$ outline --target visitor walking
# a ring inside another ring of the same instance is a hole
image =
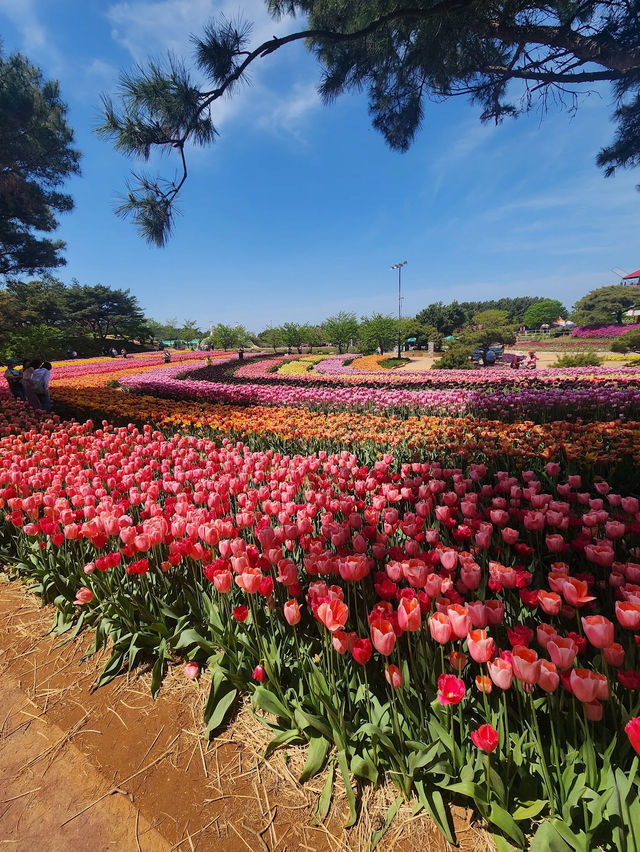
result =
[[[17,366],[16,360],[10,357],[7,361],[7,367],[4,373],[4,376],[8,384],[8,386],[14,398],[18,399],[25,400],[25,392],[22,379],[22,372]]]
[[[41,365],[34,370],[33,377],[33,388],[39,403],[39,408],[48,413],[51,409],[51,403],[49,389],[50,381],[50,377],[52,366],[50,362],[44,361]]]

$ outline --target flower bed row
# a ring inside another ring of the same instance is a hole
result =
[[[556,419],[585,420],[640,419],[640,388],[599,386],[565,390],[553,387],[488,391],[465,388],[426,390],[408,390],[399,388],[352,386],[323,387],[282,384],[230,383],[226,381],[210,381],[181,377],[185,370],[179,364],[139,373],[131,373],[119,379],[122,385],[132,391],[179,399],[194,399],[235,404],[320,407],[324,410],[348,409],[382,411],[395,411],[405,416],[417,411],[425,414],[457,416],[469,415],[481,418],[499,419],[505,422],[521,419],[544,421]]]
[[[501,469],[471,459],[459,468],[439,459],[401,463],[390,453],[367,465],[351,452],[292,455],[182,434],[168,436],[148,425],[143,428],[57,422],[15,403],[7,407],[0,445],[0,531],[3,553],[44,597],[59,606],[58,628],[94,626],[96,648],[109,641],[112,652],[101,682],[144,659],[153,666],[153,691],[159,690],[166,661],[178,655],[213,672],[206,713],[210,732],[222,724],[239,690],[251,692],[254,705],[269,714],[274,746],[308,740],[307,778],[331,760],[344,775],[354,821],[357,807],[349,776],[374,783],[385,774],[404,795],[412,793],[453,841],[443,800],[470,800],[496,831],[522,849],[526,834],[537,831],[539,848],[558,848],[562,838],[578,849],[607,844],[632,852],[639,816],[637,764],[640,669],[640,510],[637,498],[586,472],[569,474],[555,459],[520,473],[508,451]]]

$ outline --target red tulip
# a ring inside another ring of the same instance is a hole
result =
[[[263,665],[259,664],[254,669],[252,675],[253,679],[257,681],[258,683],[262,683],[265,679],[266,675],[266,671]]]
[[[625,725],[625,731],[634,750],[640,755],[640,716],[633,718]]]
[[[460,703],[464,697],[466,690],[464,683],[461,679],[453,675],[443,674],[438,679],[438,699],[442,705],[455,705]]]
[[[372,648],[370,640],[366,638],[357,638],[354,642],[352,652],[352,656],[359,664],[364,665],[369,661],[372,653]]]
[[[499,736],[497,731],[490,724],[484,724],[477,729],[471,732],[470,736],[475,746],[488,754],[492,753],[497,747],[499,743]]]
[[[232,615],[234,619],[238,622],[242,623],[247,619],[248,615],[248,607],[245,605],[237,605],[232,611]]]

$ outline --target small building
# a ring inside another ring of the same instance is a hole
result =
[[[640,269],[637,270],[621,278],[621,284],[632,286],[636,286],[640,287]]]

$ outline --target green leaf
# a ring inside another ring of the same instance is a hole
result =
[[[389,828],[402,802],[402,796],[398,796],[395,800],[389,807],[386,813],[384,825],[379,829],[372,833],[369,848],[369,852],[373,852],[376,847]]]
[[[303,783],[320,772],[325,763],[326,758],[330,747],[330,742],[323,736],[311,738],[307,757],[299,779],[299,783]]]
[[[515,852],[515,847],[510,844],[502,835],[494,834],[493,833],[492,837],[495,844],[499,852]]]
[[[568,845],[577,852],[591,852],[589,840],[586,834],[582,830],[578,833],[574,833],[569,826],[564,820],[554,819],[552,822],[557,832]]]
[[[365,753],[364,755],[354,754],[352,758],[350,767],[353,775],[359,778],[364,778],[375,784],[378,779],[378,771],[369,755]]]
[[[124,663],[125,653],[114,650],[101,673],[97,683],[97,687],[103,686],[115,678],[120,672]]]
[[[529,852],[571,852],[571,848],[562,838],[555,829],[554,825],[549,819],[540,824],[536,833],[532,840],[529,848]]]
[[[265,758],[282,745],[296,741],[303,741],[298,730],[294,728],[282,730],[272,739],[265,750],[264,756]]]
[[[350,779],[346,753],[343,749],[337,752],[338,761],[345,786],[347,799],[350,811],[350,816],[345,828],[353,826],[357,820],[357,815],[355,795],[352,788]]]
[[[525,804],[517,806],[512,814],[514,820],[519,821],[532,819],[542,812],[543,809],[548,805],[548,801],[545,799],[540,799],[525,805]]]
[[[517,844],[518,848],[523,849],[525,845],[525,839],[524,835],[510,814],[504,808],[493,802],[490,807],[488,819],[506,835]]]
[[[279,717],[287,718],[291,718],[291,714],[276,695],[266,688],[267,687],[259,686],[254,690],[253,697],[254,704],[266,712]]]
[[[165,654],[166,645],[165,640],[162,640],[158,650],[158,656],[152,669],[151,686],[151,693],[153,698],[155,699],[160,689],[164,672]]]
[[[213,711],[208,721],[206,732],[209,734],[218,728],[223,722],[226,714],[237,695],[237,690],[233,688],[222,695],[217,702]]]
[[[415,787],[420,805],[427,811],[441,832],[450,843],[456,845],[456,841],[451,828],[449,814],[444,804],[443,798],[439,790],[431,788],[425,789],[424,781],[415,781]]]
[[[322,823],[326,817],[329,811],[333,791],[333,787],[335,768],[334,760],[332,759],[329,765],[328,775],[317,803],[315,814],[316,821]]]

